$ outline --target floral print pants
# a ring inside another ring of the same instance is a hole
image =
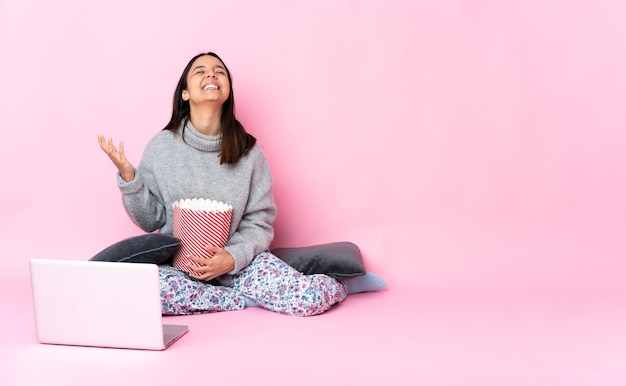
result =
[[[233,276],[230,286],[218,286],[190,278],[187,273],[170,266],[159,266],[161,292],[162,314],[167,315],[179,315],[245,309],[245,296],[256,302],[260,307],[283,314],[298,316],[311,316],[320,314],[326,311],[333,305],[344,300],[347,295],[346,285],[326,275],[304,275],[267,251],[259,254],[248,266]]]

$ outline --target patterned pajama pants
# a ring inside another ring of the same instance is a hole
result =
[[[320,314],[326,311],[333,305],[344,300],[348,293],[344,284],[326,275],[304,275],[270,253],[262,252],[244,269],[232,277],[231,286],[217,286],[190,278],[186,273],[170,266],[159,266],[161,290],[162,314],[167,315],[179,315],[245,309],[245,296],[255,301],[260,307],[283,314],[298,316],[311,316]]]

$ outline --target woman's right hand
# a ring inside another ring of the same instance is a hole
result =
[[[103,135],[98,134],[98,140],[100,147],[108,156],[117,168],[121,176],[124,181],[128,182],[134,179],[135,175],[135,169],[133,165],[126,159],[124,152],[124,147],[123,142],[120,142],[119,149],[115,147],[110,137],[107,141]]]

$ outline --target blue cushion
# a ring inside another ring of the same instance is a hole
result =
[[[379,276],[371,272],[367,272],[365,275],[349,278],[344,279],[340,279],[346,286],[349,294],[353,294],[367,292],[373,292],[382,290],[386,288],[386,282]]]

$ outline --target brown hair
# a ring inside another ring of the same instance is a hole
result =
[[[215,57],[222,62],[226,71],[230,86],[230,93],[228,98],[222,106],[221,120],[222,140],[222,146],[220,156],[220,164],[235,164],[241,157],[246,156],[256,143],[256,138],[247,132],[243,126],[235,117],[235,106],[231,75],[229,70],[219,56],[212,52],[198,54],[191,59],[185,68],[178,82],[173,98],[173,104],[172,115],[170,120],[163,130],[170,130],[176,134],[178,128],[183,122],[183,130],[190,116],[190,110],[189,101],[182,100],[182,92],[187,89],[187,76],[195,60],[202,56],[207,55]]]

